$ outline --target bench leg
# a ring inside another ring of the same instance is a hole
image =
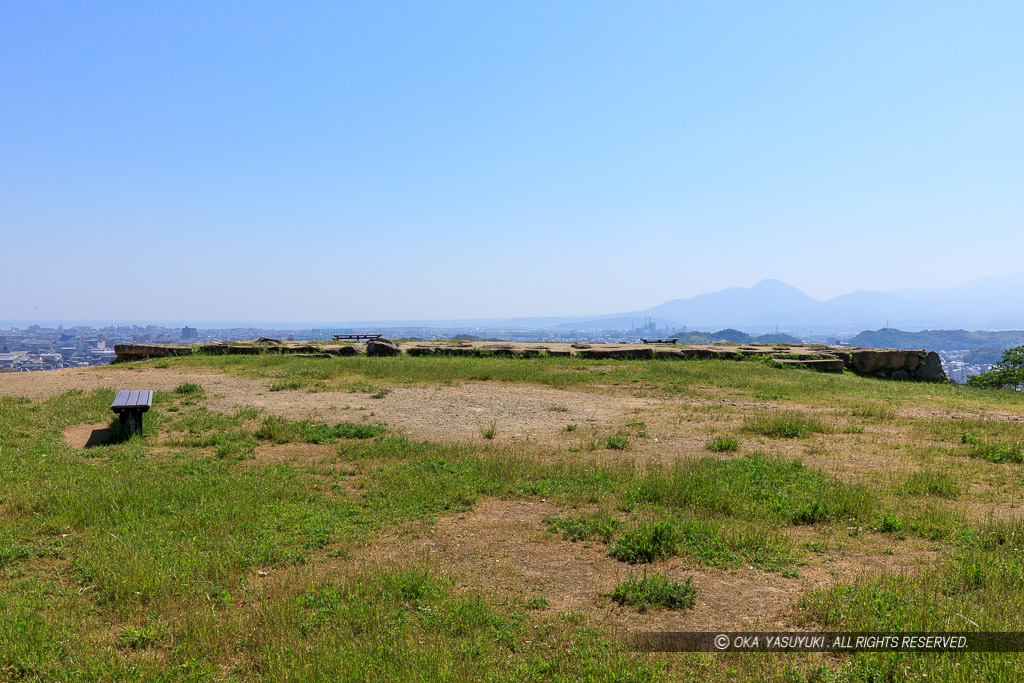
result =
[[[127,437],[129,438],[137,433],[142,434],[142,412],[137,410],[129,410],[122,413],[122,421],[123,421],[127,431]]]

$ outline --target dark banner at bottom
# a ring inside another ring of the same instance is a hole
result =
[[[831,633],[813,632],[649,632],[636,634],[632,639],[636,650],[652,652],[832,652],[836,653],[871,652],[914,652],[945,653],[968,652],[1024,652],[1024,632],[913,632],[899,633],[883,632]]]

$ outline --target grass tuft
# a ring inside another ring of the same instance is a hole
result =
[[[772,438],[803,438],[808,437],[814,433],[829,433],[833,431],[830,427],[813,418],[798,412],[788,412],[765,417],[755,418],[744,422],[743,431],[758,434]]]
[[[738,451],[740,445],[738,439],[734,437],[719,437],[707,443],[706,448],[710,451],[718,453],[729,452],[734,452]]]
[[[663,574],[655,573],[649,574],[645,572],[642,578],[632,577],[616,585],[612,593],[612,600],[618,604],[636,607],[642,612],[651,607],[660,607],[671,610],[692,608],[696,606],[697,589],[692,585],[692,576],[683,584],[672,582]]]
[[[174,392],[180,395],[193,396],[200,396],[206,393],[201,386],[197,384],[189,382],[190,383],[184,383],[175,388]]]
[[[561,518],[557,517],[546,517],[542,521],[549,526],[550,531],[561,530],[563,536],[566,540],[579,541],[596,538],[606,543],[610,541],[614,535],[622,525],[621,521],[606,512],[599,512],[592,515]]]

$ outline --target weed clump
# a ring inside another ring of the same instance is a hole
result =
[[[620,536],[612,545],[609,550],[610,555],[616,559],[632,564],[649,563],[659,558],[675,555],[677,540],[677,535],[671,523],[664,521],[650,523],[644,523]]]
[[[720,437],[707,443],[706,446],[708,450],[716,453],[735,452],[739,450],[739,441],[734,437]]]
[[[1019,463],[1024,462],[1024,449],[1020,443],[1012,444],[1005,444],[989,441],[984,441],[964,433],[961,437],[961,442],[968,446],[967,453],[969,457],[982,459],[994,463]]]
[[[524,608],[530,610],[540,610],[549,606],[549,602],[544,596],[537,596],[532,598],[531,598],[524,603]]]
[[[902,490],[905,494],[926,497],[936,497],[948,499],[957,499],[961,492],[961,488],[951,475],[945,472],[920,471],[909,474],[903,484]]]
[[[814,433],[830,433],[833,429],[817,420],[801,413],[792,412],[766,417],[757,418],[743,422],[743,431],[758,434],[772,438],[805,438]]]
[[[177,394],[189,396],[194,395],[201,395],[205,393],[203,389],[200,385],[189,382],[188,383],[184,383],[175,388],[174,392]]]
[[[269,386],[269,391],[274,392],[285,390],[297,390],[306,386],[306,382],[295,380],[289,380],[274,383]]]
[[[649,575],[645,572],[642,578],[631,577],[615,586],[611,599],[618,604],[637,607],[642,612],[651,607],[661,607],[667,609],[683,609],[695,607],[697,590],[692,584],[692,577],[688,577],[684,584],[669,581],[665,575],[656,573]]]
[[[264,418],[260,426],[254,433],[255,438],[279,444],[297,442],[320,444],[335,443],[340,439],[364,439],[373,438],[384,434],[386,430],[382,425],[342,423],[333,425],[319,424],[308,421],[292,422],[277,416],[269,416]]]
[[[596,538],[604,542],[608,543],[621,526],[621,521],[605,512],[599,512],[592,515],[561,518],[557,517],[546,517],[542,521],[549,526],[550,531],[561,530],[565,540],[580,541]]]

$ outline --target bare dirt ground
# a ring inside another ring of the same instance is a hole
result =
[[[807,591],[851,579],[866,572],[912,572],[934,560],[936,554],[910,542],[903,542],[898,553],[884,554],[876,538],[864,538],[843,544],[825,561],[812,557],[799,576],[790,578],[746,568],[723,570],[696,568],[677,558],[655,563],[648,568],[681,583],[690,577],[699,589],[696,609],[677,612],[657,610],[645,613],[615,604],[609,597],[615,585],[632,574],[639,576],[645,569],[626,565],[610,557],[604,544],[572,542],[547,532],[542,518],[565,513],[547,502],[490,500],[479,503],[472,513],[440,519],[430,534],[412,539],[396,536],[376,542],[355,557],[356,565],[417,562],[440,566],[444,572],[458,578],[467,589],[484,590],[496,598],[512,594],[522,601],[534,596],[545,596],[552,610],[583,612],[603,623],[632,631],[655,630],[698,631],[781,627],[792,612],[795,600]],[[799,539],[815,537],[814,529],[801,529],[794,534]]]
[[[488,382],[470,382],[457,386],[437,387],[431,386],[393,387],[383,398],[373,399],[368,394],[333,391],[311,393],[304,390],[269,391],[272,380],[244,378],[197,369],[133,368],[127,366],[0,374],[0,395],[22,396],[35,399],[56,395],[74,389],[89,391],[101,388],[171,390],[187,381],[202,385],[208,396],[207,405],[212,409],[230,412],[249,406],[289,418],[384,423],[397,432],[416,439],[457,441],[480,440],[482,431],[494,424],[497,440],[549,442],[572,422],[580,427],[624,424],[631,412],[652,404],[656,400],[625,395],[601,395],[579,391],[563,391],[535,385]]]

